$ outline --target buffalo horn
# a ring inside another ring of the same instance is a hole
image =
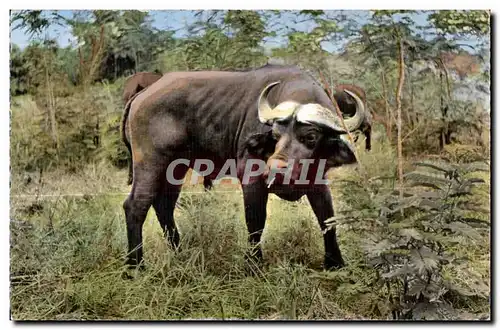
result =
[[[269,84],[264,88],[259,97],[258,102],[258,113],[259,119],[262,123],[267,124],[272,124],[273,120],[285,118],[292,115],[298,104],[294,102],[285,102],[279,105],[274,108],[271,107],[268,100],[268,95],[272,87],[280,83],[280,80]]]
[[[364,119],[365,111],[365,107],[363,101],[354,93],[348,90],[344,90],[344,91],[355,99],[357,105],[356,108],[356,112],[354,116],[348,119],[343,120],[348,131],[353,131],[359,128],[361,125]]]

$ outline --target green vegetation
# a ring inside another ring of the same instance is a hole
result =
[[[373,11],[362,20],[354,14],[306,10],[298,12],[260,11],[200,11],[182,36],[152,27],[150,14],[137,11],[76,11],[71,19],[56,12],[14,11],[11,23],[33,34],[33,42],[24,49],[11,46],[11,313],[14,320],[105,319],[388,319],[490,319],[490,236],[489,115],[480,101],[460,98],[457,93],[468,94],[489,85],[489,26],[489,13],[480,11],[437,11],[429,13],[425,27],[415,23],[415,12]],[[125,76],[138,71],[242,69],[264,65],[269,58],[300,66],[330,84],[353,83],[365,88],[373,120],[373,151],[365,152],[363,137],[357,142],[360,166],[335,169],[330,175],[336,215],[333,220],[347,267],[327,273],[321,269],[323,250],[321,233],[306,199],[291,204],[271,195],[268,207],[268,219],[263,238],[264,264],[250,266],[244,258],[247,244],[242,198],[238,187],[218,186],[208,194],[199,186],[186,185],[177,204],[176,217],[181,236],[181,251],[173,252],[165,241],[152,209],[144,226],[146,270],[129,280],[122,278],[126,248],[126,229],[122,204],[130,187],[126,185],[127,152],[120,139],[121,95]],[[41,37],[51,24],[69,25],[80,46],[60,48],[54,40]],[[263,41],[280,36],[285,43],[264,50]],[[395,93],[400,78],[401,52],[405,77],[399,98]],[[294,29],[285,23],[292,20],[308,22],[310,28]],[[323,46],[327,41],[344,45],[339,51],[327,52]],[[474,49],[462,47],[460,37],[475,41]],[[395,109],[400,108],[402,125],[398,134]],[[398,177],[398,163],[404,172],[403,182]],[[398,158],[398,135],[403,150]]]

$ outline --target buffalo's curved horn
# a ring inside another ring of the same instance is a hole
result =
[[[365,115],[365,107],[363,101],[354,93],[346,89],[344,89],[344,93],[345,92],[356,100],[356,112],[354,116],[350,118],[344,120],[345,125],[348,131],[353,131],[360,127],[364,119]]]
[[[268,99],[268,95],[272,87],[280,83],[280,81],[269,83],[265,88],[264,88],[259,97],[258,102],[258,116],[260,121],[265,124],[272,124],[272,121],[276,119],[285,118],[291,115],[294,111],[297,105],[295,102],[285,102],[282,104],[280,104],[274,108],[270,106]]]

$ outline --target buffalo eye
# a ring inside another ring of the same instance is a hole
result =
[[[310,149],[313,149],[316,145],[318,139],[318,135],[314,133],[309,133],[305,135],[300,137],[299,140],[299,141],[305,145]]]

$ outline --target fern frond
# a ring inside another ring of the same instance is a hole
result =
[[[463,171],[467,173],[478,172],[489,172],[490,170],[490,165],[483,162],[471,162],[473,163],[463,164],[459,167]]]
[[[423,186],[441,190],[450,185],[451,180],[445,178],[441,175],[434,174],[430,173],[425,173],[419,172],[413,171],[415,172],[410,172],[405,175],[405,179],[412,180],[412,186]]]
[[[399,234],[408,238],[411,238],[418,241],[422,240],[423,238],[422,234],[415,228],[404,228],[399,231]]]
[[[445,224],[444,227],[449,229],[458,234],[460,234],[473,240],[480,240],[481,236],[476,229],[463,222],[455,221],[448,224]]]
[[[428,167],[434,169],[438,171],[444,172],[446,173],[454,169],[450,166],[451,165],[439,163],[421,162],[415,162],[417,163],[413,163],[413,165],[423,167]]]
[[[438,255],[425,246],[424,246],[419,249],[412,249],[410,253],[410,259],[411,263],[415,266],[419,273],[420,274],[424,274],[426,270],[432,270],[438,267],[439,259]]]
[[[415,272],[415,268],[409,264],[405,263],[403,266],[395,269],[386,273],[381,274],[381,278],[382,277],[386,279],[390,279],[404,275],[412,274]]]

